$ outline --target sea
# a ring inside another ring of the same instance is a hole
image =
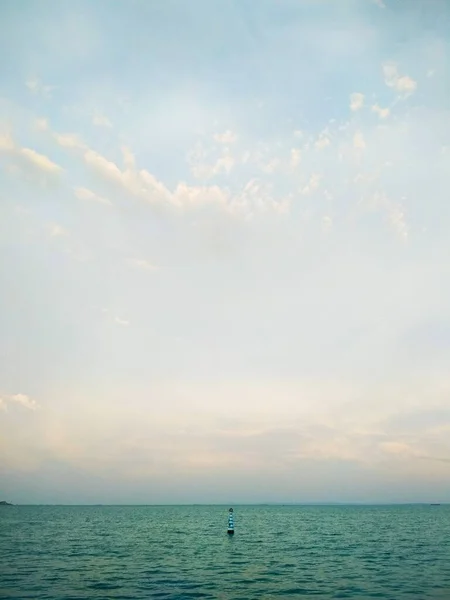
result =
[[[0,506],[0,599],[67,600],[215,599],[222,600],[317,599],[450,600],[450,506],[413,505],[409,506],[234,506],[235,536],[226,535],[228,506],[202,506]]]

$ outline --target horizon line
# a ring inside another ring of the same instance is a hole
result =
[[[190,506],[293,506],[406,506],[415,505],[420,506],[445,505],[449,505],[450,501],[439,502],[421,501],[389,501],[371,502],[367,501],[323,502],[318,501],[302,502],[252,502],[208,503],[196,502],[174,503],[91,503],[63,503],[59,502],[53,503],[48,502],[42,503],[12,503],[7,502],[7,505],[14,506],[76,506],[97,507],[101,506],[110,507],[130,507],[132,506],[141,507]]]

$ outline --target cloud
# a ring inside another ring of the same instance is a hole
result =
[[[331,143],[329,138],[325,133],[321,133],[318,139],[315,143],[315,147],[318,149],[323,149],[330,145]]]
[[[440,462],[445,463],[450,463],[450,457],[446,458],[444,457],[424,456],[417,456],[418,459],[425,460]]]
[[[16,148],[13,140],[10,134],[6,133],[2,134],[0,134],[0,151],[7,152],[13,152]]]
[[[67,230],[58,224],[56,223],[52,223],[54,224],[49,225],[48,229],[50,237],[64,237],[68,235],[68,234]]]
[[[221,134],[215,134],[214,136],[214,140],[221,144],[223,144],[227,145],[235,143],[237,140],[237,135],[231,131],[229,130],[228,130]]]
[[[333,227],[333,221],[331,217],[327,215],[322,218],[322,230],[324,234],[329,234],[331,231]]]
[[[145,259],[132,259],[127,262],[133,268],[148,271],[156,271],[160,268],[151,263]]]
[[[19,150],[20,154],[26,158],[30,162],[40,169],[47,172],[56,173],[62,170],[60,166],[55,163],[47,157],[31,149],[23,148]]]
[[[117,316],[114,318],[114,322],[117,324],[121,326],[127,327],[130,323],[130,322]]]
[[[123,173],[115,163],[106,159],[106,158],[93,150],[87,149],[84,155],[84,159],[87,165],[96,171],[105,178],[124,185],[125,187],[129,187],[129,183],[127,180],[126,173]],[[131,187],[129,191],[133,191]]]
[[[44,85],[44,83],[37,78],[33,78],[28,80],[25,84],[30,91],[32,93],[36,95],[40,95],[48,99],[51,98],[51,92],[57,87],[55,86]]]
[[[353,111],[357,111],[361,109],[364,105],[364,94],[360,93],[352,93],[350,97],[350,109]]]
[[[123,170],[114,162],[87,146],[77,136],[53,134],[56,141],[64,148],[82,150],[82,157],[88,168],[94,172],[105,181],[119,186],[127,193],[142,199],[150,204],[180,211],[189,211],[210,205],[236,216],[247,216],[255,211],[265,212],[269,210],[282,213],[288,210],[288,203],[285,197],[274,200],[266,190],[261,194],[263,187],[259,186],[257,193],[253,180],[246,182],[241,190],[233,194],[217,185],[201,186],[190,185],[185,182],[179,182],[172,192],[153,175],[145,169],[139,169],[136,164],[136,159],[130,149],[123,147],[122,152],[124,166]],[[226,153],[212,165],[195,164],[192,153],[189,156],[191,166],[197,174],[209,175],[222,172],[229,173],[235,160]],[[299,155],[297,149],[293,155],[296,161]],[[197,147],[195,158],[199,156]]]
[[[413,450],[409,447],[411,446],[402,442],[390,441],[388,442],[384,442],[380,443],[380,449],[390,455],[399,455],[408,457],[414,454]]]
[[[310,178],[307,184],[303,188],[301,192],[302,194],[307,195],[311,194],[313,192],[319,188],[320,184],[322,178],[320,174],[317,173],[313,173],[310,177]]]
[[[387,217],[387,220],[392,231],[403,241],[407,241],[409,233],[409,228],[404,209],[398,204],[389,199],[385,193],[376,192],[372,198],[372,206],[378,210],[383,211]]]
[[[38,131],[48,131],[49,129],[49,123],[47,119],[45,118],[38,118],[36,119],[35,120],[35,126]]]
[[[273,174],[278,171],[282,168],[283,164],[282,160],[279,158],[272,158],[269,162],[262,166],[262,170],[266,173],[269,174]]]
[[[377,104],[376,104],[372,106],[372,111],[378,114],[379,118],[382,119],[386,119],[390,114],[390,109],[388,108],[382,108]]]
[[[63,134],[53,133],[53,137],[58,144],[64,148],[69,148],[82,150],[86,149],[85,144],[81,141],[77,135],[73,134]]]
[[[77,198],[81,200],[93,201],[99,203],[110,206],[113,204],[109,200],[84,187],[74,187],[74,193]]]
[[[0,409],[6,412],[8,405],[13,404],[17,404],[23,407],[33,411],[39,408],[39,405],[37,401],[24,394],[19,393],[8,396],[4,396],[0,397]]]
[[[211,151],[207,152],[201,144],[197,144],[192,151],[189,152],[187,159],[192,173],[195,178],[204,180],[211,179],[222,173],[226,174],[230,173],[235,164],[235,160],[231,155],[228,149],[224,148],[221,155],[217,156],[213,156]]]
[[[100,114],[95,114],[92,119],[93,124],[98,127],[112,128],[112,124],[110,120],[104,115]]]
[[[392,205],[389,210],[389,220],[392,227],[399,237],[405,241],[407,240],[409,228],[406,222],[404,211],[401,207],[397,205]]]
[[[290,162],[290,166],[293,168],[297,167],[300,164],[301,160],[301,150],[298,148],[292,148],[291,151]]]
[[[14,140],[10,134],[6,133],[7,134],[0,134],[0,152],[2,152],[9,156],[12,161],[18,161],[23,168],[32,167],[48,175],[54,175],[62,172],[62,168],[49,158],[43,154],[29,148],[19,146]]]
[[[383,65],[383,71],[386,85],[396,90],[401,95],[408,96],[415,92],[417,88],[417,82],[407,75],[400,76],[398,72],[398,68],[396,64],[392,63],[387,63]]]
[[[353,140],[353,146],[358,149],[365,149],[366,145],[363,134],[361,131],[357,131],[354,135]]]

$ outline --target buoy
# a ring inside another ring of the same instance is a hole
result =
[[[228,526],[227,533],[231,535],[234,534],[234,517],[233,508],[231,508],[229,509],[228,518]]]

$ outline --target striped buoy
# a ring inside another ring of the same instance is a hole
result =
[[[231,508],[229,509],[228,518],[228,526],[227,533],[231,535],[232,534],[234,534],[234,517],[233,508]]]

